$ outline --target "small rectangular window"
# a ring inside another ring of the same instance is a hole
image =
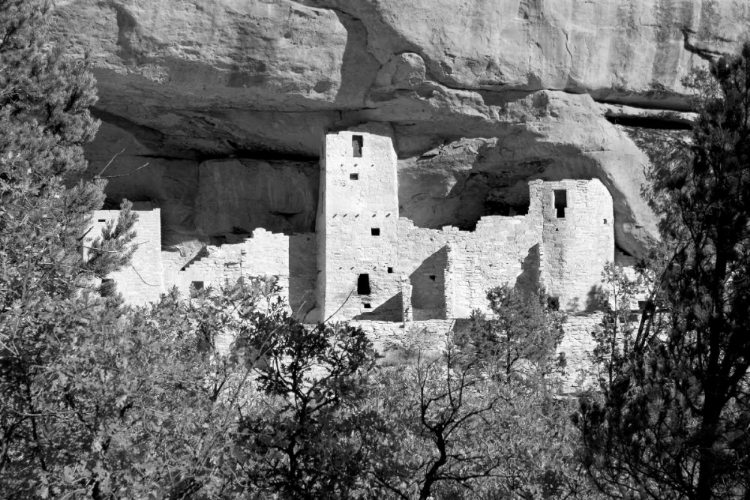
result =
[[[380,228],[371,228],[371,235],[374,236],[379,236],[380,234]]]
[[[566,190],[554,190],[554,205],[556,210],[557,218],[565,218],[565,208],[567,208],[567,199]]]
[[[363,136],[359,135],[353,135],[352,138],[353,157],[358,158],[362,158],[363,140]]]
[[[430,280],[435,281],[436,281],[436,275],[429,275]]]
[[[99,224],[100,223],[102,223],[106,222],[106,219],[98,219]]]
[[[196,290],[202,290],[204,287],[204,282],[202,281],[192,281],[191,286]]]
[[[358,295],[369,295],[371,292],[370,282],[369,278],[369,274],[360,274],[358,278],[357,287],[357,291]]]
[[[367,309],[371,309],[371,304],[369,303],[363,303],[364,308]]]
[[[358,180],[359,178],[358,173],[353,173],[349,175],[350,180]]]
[[[394,268],[392,267],[388,267],[387,270],[388,273],[391,274],[394,272]]]

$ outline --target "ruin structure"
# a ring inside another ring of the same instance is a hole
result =
[[[606,262],[615,260],[612,197],[599,179],[529,182],[530,202],[526,215],[482,217],[471,232],[452,227],[437,229],[417,227],[409,220],[399,217],[398,185],[395,149],[387,128],[370,127],[327,133],[322,149],[320,192],[315,234],[275,234],[259,228],[251,234],[227,234],[220,245],[209,245],[192,257],[160,247],[160,209],[140,204],[133,207],[139,213],[137,247],[131,266],[112,276],[127,301],[141,305],[154,300],[174,286],[187,296],[191,287],[219,286],[243,276],[275,276],[293,313],[306,322],[352,320],[367,324],[375,336],[387,335],[411,321],[434,325],[447,325],[446,321],[469,316],[474,309],[488,311],[487,289],[506,284],[528,290],[541,286],[559,302],[559,307],[575,317],[576,332],[598,322],[593,297]],[[93,235],[99,227],[117,215],[117,211],[97,211]]]

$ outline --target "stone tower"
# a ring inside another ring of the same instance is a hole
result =
[[[391,136],[385,128],[381,131],[373,127],[327,134],[321,158],[321,185],[317,221],[318,245],[318,283],[316,291],[320,320],[352,318],[365,314],[400,308],[401,304],[395,304],[399,290],[398,275],[394,272],[398,255],[398,197],[396,157]]]
[[[530,194],[532,201],[532,209],[541,210],[542,222],[542,233],[540,253],[540,273],[541,281],[549,295],[558,298],[560,309],[573,312],[595,309],[594,295],[596,288],[601,285],[602,271],[606,262],[613,260],[615,243],[613,205],[612,199],[606,187],[597,179],[587,180],[565,180],[554,182],[531,181]]]

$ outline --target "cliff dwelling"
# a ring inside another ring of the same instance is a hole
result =
[[[319,200],[315,233],[283,234],[257,229],[250,234],[228,234],[220,245],[209,245],[186,263],[183,255],[161,248],[160,209],[143,202],[133,206],[139,212],[137,247],[131,266],[112,276],[126,300],[136,305],[153,301],[174,286],[186,297],[191,287],[202,288],[232,282],[242,276],[275,277],[293,314],[306,322],[354,320],[386,334],[412,321],[445,326],[452,320],[469,317],[473,310],[487,311],[486,290],[506,284],[529,290],[542,286],[571,317],[570,323],[596,324],[598,317],[593,311],[593,292],[600,283],[604,264],[615,259],[613,200],[600,180],[529,181],[530,204],[526,215],[482,217],[471,232],[448,226],[441,229],[417,228],[411,220],[399,216],[396,156],[391,135],[367,128],[326,134],[322,149]],[[96,227],[117,216],[118,211],[98,211],[94,218]],[[98,226],[90,234],[98,234]]]

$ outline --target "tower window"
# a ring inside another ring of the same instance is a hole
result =
[[[605,226],[607,223],[607,219],[605,219],[607,218],[603,219]]]
[[[363,140],[363,136],[359,135],[353,135],[352,138],[353,157],[357,158],[361,158],[362,156]]]
[[[556,214],[557,218],[565,218],[565,210],[567,207],[567,199],[566,190],[554,190],[554,205],[556,210]]]
[[[350,180],[358,180],[359,178],[358,173],[353,173],[349,175]]]
[[[374,236],[379,236],[380,234],[380,228],[371,228],[371,235]]]
[[[371,290],[369,278],[369,274],[360,274],[358,278],[357,291],[358,295],[369,295],[371,292]]]

